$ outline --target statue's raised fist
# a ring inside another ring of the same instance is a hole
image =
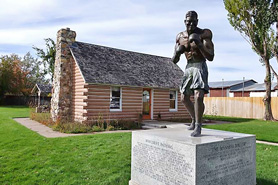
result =
[[[182,54],[186,51],[184,50],[186,50],[184,45],[180,45],[180,47],[179,45],[176,51],[177,53],[181,55]]]
[[[200,37],[198,34],[194,33],[192,33],[189,37],[189,42],[192,43],[193,41],[197,44],[199,44],[201,42]]]

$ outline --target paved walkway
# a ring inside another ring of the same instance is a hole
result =
[[[73,134],[63,133],[56,131],[52,130],[51,128],[29,118],[14,118],[15,121],[26,127],[31,130],[36,132],[41,135],[47,138],[65,137],[72,136],[88,135],[97,134],[109,133],[126,132],[130,132],[133,130],[125,130],[109,131],[99,132],[87,133]]]
[[[265,144],[269,145],[278,146],[278,143],[275,143],[263,141],[256,140],[256,143]]]
[[[28,128],[47,138],[66,137],[71,136],[88,135],[92,134],[109,133],[126,132],[130,132],[134,130],[126,130],[110,131],[98,132],[90,133],[72,134],[62,133],[57,131],[53,131],[51,128],[44,125],[36,121],[32,120],[29,118],[14,118],[15,121]],[[148,121],[144,121],[143,124],[145,125],[144,128],[146,129],[163,128],[167,128],[167,124],[169,126],[179,124],[184,124],[184,123],[161,121],[152,120]],[[256,140],[256,143],[265,144],[269,145],[278,146],[278,143],[274,143],[270,142]],[[220,120],[216,123],[210,123],[213,124],[221,124]],[[222,124],[225,123],[227,122],[223,122]]]
[[[29,118],[14,118],[14,120],[33,131],[34,131],[43,136],[48,138],[63,137],[74,136],[83,135],[85,134],[71,134],[63,133],[56,131],[52,130],[51,128]]]

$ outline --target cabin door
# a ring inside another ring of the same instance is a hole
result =
[[[152,98],[151,95],[151,89],[143,89],[143,109],[142,111],[143,119],[151,119],[151,101],[152,103],[151,98]]]

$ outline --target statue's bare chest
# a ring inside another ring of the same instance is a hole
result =
[[[190,44],[189,39],[189,37],[187,33],[181,33],[180,37],[179,38],[179,43],[180,45],[184,45],[186,49],[186,52],[184,53],[188,53],[188,52],[192,53],[196,52],[198,48],[196,44],[194,43],[196,42],[191,42]]]

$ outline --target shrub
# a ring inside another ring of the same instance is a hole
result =
[[[115,121],[111,121],[110,125],[114,127],[114,128],[120,130],[118,129],[122,130],[137,129],[141,128],[141,124],[140,122],[136,122],[131,120],[113,120]]]
[[[95,132],[100,132],[104,130],[100,127],[95,125],[92,127],[92,131]]]
[[[81,123],[77,122],[73,122],[69,120],[58,120],[55,122],[52,121],[50,113],[36,113],[32,108],[30,115],[30,119],[34,120],[52,128],[53,130],[66,133],[83,133],[96,132],[117,130],[122,130],[137,129],[141,128],[141,122],[137,122],[130,120],[114,120],[107,122],[104,120],[101,114],[94,120]]]
[[[93,131],[92,127],[91,127],[87,125],[76,122],[65,122],[67,123],[59,122],[61,123],[56,123],[53,127],[52,126],[53,130],[62,132],[67,133],[86,133],[91,132]]]
[[[160,111],[157,116],[157,120],[161,120],[162,118]]]
[[[96,121],[98,127],[101,127],[99,128],[104,129],[105,125],[105,122],[101,113],[100,112],[97,119],[97,123]]]
[[[143,120],[143,115],[144,114],[140,113],[139,112],[138,116],[137,120],[139,121],[137,122],[141,124]]]
[[[31,109],[30,114],[30,119],[34,120],[43,124],[47,126],[51,126],[55,124],[52,120],[51,115],[50,113],[37,113],[36,114],[35,109]]]
[[[114,126],[110,125],[108,125],[106,129],[107,131],[111,131],[115,130]]]

